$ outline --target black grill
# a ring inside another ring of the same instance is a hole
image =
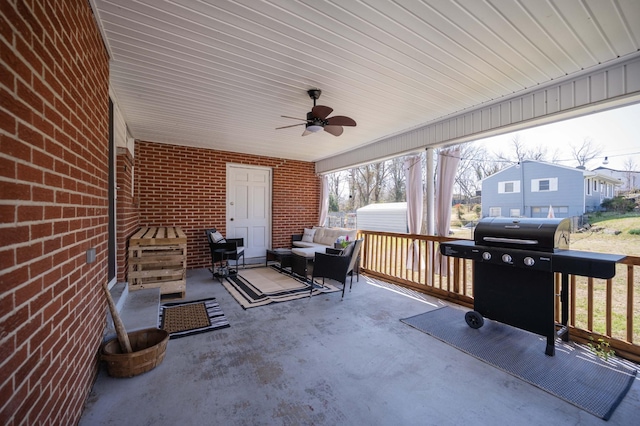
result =
[[[566,342],[569,338],[567,325],[568,315],[568,274],[608,279],[615,275],[615,264],[626,256],[569,250],[570,228],[570,219],[487,218],[480,221],[475,230],[474,241],[464,240],[441,243],[440,250],[443,255],[474,260],[474,311],[466,312],[465,319],[471,328],[481,328],[485,317],[547,337],[546,354],[552,356],[555,351],[555,337],[559,334]],[[554,272],[562,273],[562,288],[561,292],[562,318],[558,333],[554,317]]]

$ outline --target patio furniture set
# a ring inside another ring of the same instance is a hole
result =
[[[347,277],[351,277],[350,287],[352,285],[354,271],[359,281],[359,252],[363,240],[356,240],[356,231],[339,228],[318,228],[305,229],[304,234],[292,235],[292,248],[278,248],[266,250],[265,267],[274,262],[279,264],[281,270],[297,276],[308,282],[312,291],[315,278],[328,278],[333,279],[343,284],[342,298],[344,295]],[[206,233],[211,251],[213,277],[221,281],[230,275],[237,273],[238,264],[241,257],[245,267],[244,256],[243,238],[233,239],[225,238],[215,229],[206,229]],[[335,242],[339,240],[347,241],[344,247],[337,247]],[[229,260],[236,260],[236,270],[230,268]]]

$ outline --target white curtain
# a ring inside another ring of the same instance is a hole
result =
[[[319,226],[329,225],[324,223],[327,221],[328,216],[329,202],[329,182],[328,175],[322,175],[321,180],[320,196],[319,215]]]
[[[453,148],[440,151],[438,154],[438,160],[436,178],[436,231],[437,235],[447,237],[449,233],[451,218],[451,206],[453,194],[453,189],[456,171],[460,158],[460,152],[458,148]],[[443,276],[447,276],[447,263],[445,258],[438,252],[437,256],[439,261],[436,264],[436,272]]]
[[[422,173],[422,159],[420,155],[406,157],[404,162],[405,168],[406,191],[407,205],[407,216],[408,232],[411,234],[420,234],[423,221],[423,196]],[[418,241],[413,241],[409,247],[407,263],[407,269],[411,269],[417,271],[424,267],[424,260],[419,257],[419,252]]]

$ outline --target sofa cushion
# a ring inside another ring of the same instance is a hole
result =
[[[325,230],[327,228],[323,227],[314,226],[313,229],[316,231],[314,235],[314,242],[320,244],[322,244],[320,242],[324,236]]]
[[[326,250],[326,246],[320,245],[315,245],[311,247],[294,247],[291,252],[296,255],[306,257],[304,258],[312,259],[315,257],[315,253],[324,253]]]
[[[296,247],[313,247],[318,246],[318,244],[311,242],[297,241],[293,241],[293,246]]]
[[[355,240],[357,231],[356,230],[341,228],[323,228],[323,233],[322,231],[318,237],[318,231],[316,231],[316,235],[314,238],[314,242],[317,243],[332,247],[337,240],[341,236],[348,236],[349,241]]]

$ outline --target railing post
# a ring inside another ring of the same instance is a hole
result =
[[[453,292],[457,294],[459,294],[460,284],[460,272],[461,268],[460,265],[463,259],[457,258],[454,259],[453,281]]]
[[[633,342],[634,324],[634,267],[632,264],[628,264],[627,267],[627,334],[627,342]]]

